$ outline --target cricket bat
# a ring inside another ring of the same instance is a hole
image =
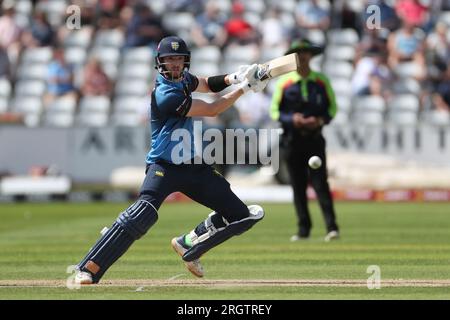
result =
[[[256,73],[255,77],[260,80],[272,79],[276,77],[296,70],[299,66],[299,61],[297,53],[293,53],[288,55],[273,59],[263,64],[259,64]]]

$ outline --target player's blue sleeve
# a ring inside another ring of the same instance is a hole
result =
[[[165,91],[164,94],[160,94],[156,93],[156,97],[158,109],[164,114],[171,116],[181,117],[185,117],[189,111],[191,107],[192,103],[192,97],[188,93],[176,88],[172,88],[168,91]]]
[[[188,73],[188,88],[190,92],[194,92],[197,89],[199,82],[198,78],[195,75]]]

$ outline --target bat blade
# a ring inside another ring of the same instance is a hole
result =
[[[259,65],[256,76],[260,80],[271,79],[278,76],[297,70],[299,63],[298,55],[295,53],[293,53],[288,55],[281,57],[273,59],[265,63]]]

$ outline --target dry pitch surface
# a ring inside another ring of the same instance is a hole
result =
[[[98,284],[88,286],[91,287],[137,287],[141,288],[146,287],[270,287],[274,286],[279,287],[313,287],[317,286],[324,287],[368,287],[367,281],[354,280],[350,279],[342,280],[327,280],[319,279],[297,280],[271,280],[263,279],[259,280],[255,279],[243,280],[238,279],[218,280],[158,280],[119,279],[115,280],[105,280]],[[382,280],[379,287],[450,287],[450,280],[426,280],[422,279],[410,280],[399,279],[397,280]],[[0,280],[0,287],[4,287],[31,288],[35,287],[56,288],[67,287],[67,282],[58,280]]]

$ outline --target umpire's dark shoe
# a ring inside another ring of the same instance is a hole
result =
[[[185,265],[190,272],[197,277],[203,277],[204,275],[204,270],[201,264],[200,263],[199,259],[191,261],[183,261]],[[188,251],[189,247],[185,244],[184,239],[184,235],[172,239],[171,244],[174,250],[182,257],[186,251]]]

